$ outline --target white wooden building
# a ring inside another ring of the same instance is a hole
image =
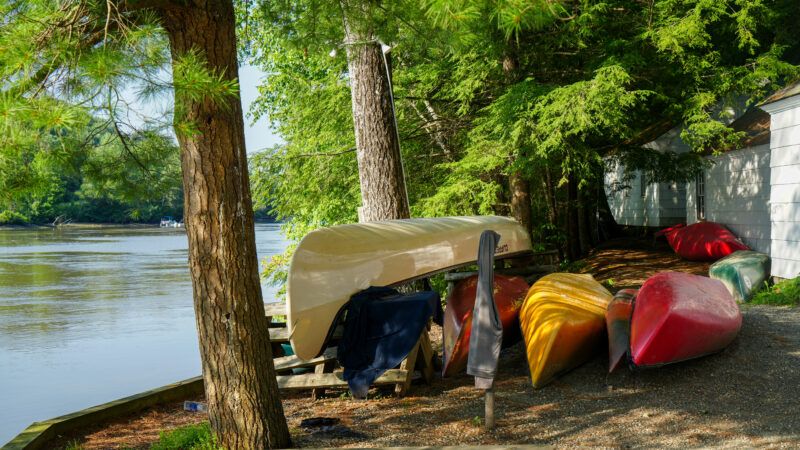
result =
[[[753,249],[769,254],[772,259],[772,275],[783,278],[794,278],[800,274],[800,83],[795,83],[774,94],[762,103],[759,109],[752,109],[734,120],[729,126],[748,135],[741,148],[708,158],[715,163],[695,181],[682,186],[648,183],[638,174],[628,190],[614,190],[613,185],[621,179],[622,167],[613,167],[606,175],[606,189],[610,206],[617,222],[623,225],[664,227],[684,222],[690,224],[702,219],[724,224]],[[647,145],[653,149],[667,149],[679,152],[688,151],[688,147],[680,140],[680,129],[675,128]]]
[[[628,180],[623,180],[624,167],[617,164],[605,173],[605,187],[610,209],[619,225],[632,226],[665,227],[686,221],[686,185],[677,183],[648,183],[641,172],[635,171],[635,178]],[[681,128],[676,127],[644,146],[658,150],[669,150],[677,152],[684,152],[690,149],[680,138]]]

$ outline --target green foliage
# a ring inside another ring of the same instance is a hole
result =
[[[622,162],[629,174],[641,169],[652,182],[686,182],[708,163],[701,155],[737,146],[743,135],[722,124],[732,106],[751,105],[768,93],[799,76],[800,36],[790,31],[800,6],[789,0],[657,0],[651,3],[626,0],[573,2],[457,0],[395,1],[370,10],[357,24],[390,45],[397,114],[412,215],[510,214],[510,176],[518,174],[530,184],[533,215],[532,238],[539,247],[567,245],[568,182],[579,186],[580,196],[594,199],[606,165]],[[243,3],[239,8],[243,54],[269,74],[262,85],[254,117],[268,116],[286,144],[251,158],[255,200],[286,221],[289,237],[295,240],[316,227],[355,221],[359,196],[346,59],[341,51],[331,57],[327,53],[363,43],[343,43],[342,7],[357,8],[360,2],[287,1]],[[659,124],[684,125],[682,138],[696,151],[678,154],[642,148]],[[268,265],[277,282],[288,259],[288,253]]]
[[[33,222],[45,222],[63,214],[74,220],[111,222],[153,221],[163,214],[181,215],[180,165],[177,147],[168,132],[171,127],[181,134],[192,134],[196,127],[183,115],[184,100],[208,100],[224,105],[234,98],[239,85],[207,67],[205,55],[196,50],[172,56],[167,37],[155,13],[132,4],[98,0],[61,2],[49,0],[0,0],[0,77],[4,81],[0,85],[0,209],[10,209],[28,215]],[[179,100],[175,107],[171,101],[173,96]]]
[[[9,210],[0,211],[0,225],[23,225],[29,223],[30,219],[26,216],[17,212]]]
[[[755,294],[749,303],[751,304],[789,306],[796,306],[800,305],[800,277],[792,279],[784,280],[772,286],[768,286]]]
[[[206,422],[196,425],[189,425],[169,431],[160,433],[159,441],[154,444],[149,448],[152,450],[218,450],[222,449],[216,442],[208,423]]]

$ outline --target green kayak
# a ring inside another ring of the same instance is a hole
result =
[[[735,252],[711,265],[709,269],[709,278],[721,280],[737,301],[748,301],[753,293],[761,287],[770,275],[770,257],[765,254],[753,251],[744,250]]]

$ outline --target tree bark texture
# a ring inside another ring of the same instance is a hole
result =
[[[190,98],[177,91],[175,109],[183,111],[182,120],[191,121],[197,129],[196,133],[185,135],[178,133],[183,171],[185,221],[189,243],[189,260],[202,365],[211,425],[221,445],[229,449],[283,448],[291,444],[277,385],[259,279],[242,110],[239,95],[232,95],[224,102]],[[191,50],[199,51],[207,60],[208,68],[220,72],[226,80],[238,79],[234,10],[230,0],[195,0],[161,11],[162,19],[170,39],[173,62]]]
[[[587,197],[585,194],[584,190],[579,189],[577,207],[577,216],[578,232],[580,256],[587,255],[592,245],[590,234],[590,222],[588,213],[590,209],[587,204]]]
[[[366,13],[369,5],[350,2],[354,4],[341,3],[344,14],[345,40],[351,89],[352,104],[362,204],[358,217],[361,222],[408,218],[410,214],[399,144],[390,94],[391,87],[381,49],[368,25],[356,20],[355,13],[361,11],[358,18],[369,17]]]
[[[567,188],[568,192],[566,209],[567,225],[567,250],[569,259],[575,261],[581,256],[579,229],[578,221],[579,221],[577,205],[578,201],[578,192],[577,181],[573,175],[569,175],[568,178]]]
[[[509,175],[509,185],[511,192],[511,200],[510,202],[512,215],[525,229],[530,235],[532,228],[532,215],[530,191],[528,181],[524,178],[520,172],[514,172]]]

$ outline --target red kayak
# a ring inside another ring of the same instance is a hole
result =
[[[474,304],[476,296],[478,276],[474,275],[459,282],[447,298],[447,304],[444,315],[443,338],[443,353],[444,359],[443,376],[455,375],[465,369],[467,362]],[[500,317],[504,332],[504,346],[511,344],[520,339],[520,334],[518,320],[519,310],[530,287],[522,277],[512,276],[494,275],[494,297]]]
[[[606,321],[623,321],[626,315],[630,317],[629,340],[629,362],[635,367],[651,367],[688,360],[721,351],[735,339],[741,326],[742,317],[737,304],[723,283],[706,277],[676,272],[664,272],[653,276],[646,281],[635,295],[621,296],[610,304]],[[624,356],[624,333],[629,328],[618,325],[609,327],[609,343],[613,370],[622,358],[619,353],[622,347]]]
[[[729,255],[738,250],[751,250],[742,241],[723,225],[712,222],[699,222],[688,226],[682,224],[660,231],[657,235],[664,235],[675,252],[685,259],[695,261],[715,261]]]

